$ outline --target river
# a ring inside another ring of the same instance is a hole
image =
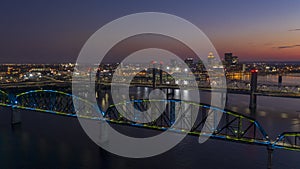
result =
[[[266,147],[211,139],[200,145],[196,136],[188,136],[174,148],[167,152],[154,157],[139,159],[133,159],[121,157],[107,152],[103,150],[93,143],[83,131],[75,118],[22,110],[22,124],[12,127],[9,123],[10,117],[9,112],[9,108],[1,107],[0,136],[0,156],[1,168],[22,168],[26,169],[37,168],[45,169],[60,168],[72,168],[85,169],[89,168],[108,169],[136,169],[140,168],[147,169],[248,169],[267,169],[267,152]],[[258,96],[258,103],[257,107],[256,118],[269,135],[271,139],[275,139],[281,133],[287,131],[300,131],[300,100],[296,98],[290,98]],[[300,168],[300,152],[289,151],[285,150],[274,150],[273,169],[296,169]],[[249,96],[245,95],[229,94],[227,108],[237,112],[249,115]],[[132,127],[128,126],[116,126],[121,130],[125,130],[139,134],[143,134],[144,132],[155,133],[160,131]],[[102,91],[100,95],[100,104],[105,109],[112,101],[108,91]],[[150,88],[136,88],[130,92],[132,96],[138,98],[143,97],[149,93]],[[209,103],[209,93],[205,92],[201,92],[201,102],[205,102]],[[189,91],[185,92],[188,98],[190,94]]]

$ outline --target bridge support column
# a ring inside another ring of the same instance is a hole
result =
[[[16,109],[12,107],[11,110],[11,124],[14,125],[22,123],[21,122],[21,113],[19,109]]]
[[[172,101],[168,103],[169,111],[169,117],[171,125],[173,125],[176,120],[176,111],[175,106],[176,106],[174,101]],[[166,89],[167,95],[167,99],[170,100],[174,99],[175,91],[176,90],[172,88],[168,88]]]
[[[175,113],[176,109],[175,108],[175,103],[176,102],[172,101],[170,103],[170,122],[172,126],[175,122],[176,120],[176,114],[175,116],[176,111]]]
[[[249,107],[251,111],[252,114],[255,114],[256,112],[257,102],[257,98],[256,94],[252,93],[250,93],[250,103]]]
[[[154,65],[154,68],[152,70],[152,86],[154,90],[156,87],[156,70]]]
[[[104,124],[108,122],[104,121],[100,121],[99,123],[100,131],[99,140],[100,144],[108,144],[109,140],[108,130],[107,128],[107,124]]]
[[[251,86],[250,91],[250,102],[249,107],[251,110],[251,112],[256,112],[257,98],[256,92],[257,90],[257,76],[258,70],[254,69],[252,69],[251,72],[251,82],[250,86],[251,84],[250,88]]]
[[[17,104],[16,97],[13,93],[11,93],[8,95],[11,106],[12,104],[11,109],[11,124],[13,125],[21,123],[21,113],[19,109],[16,109],[15,105]]]
[[[226,92],[222,92],[221,95],[221,101],[219,102],[224,103],[224,99],[225,101],[225,108],[228,104],[228,93]]]
[[[163,76],[162,63],[160,65],[159,77],[160,79],[160,85],[164,84],[163,83]]]
[[[169,88],[166,89],[167,95],[167,99],[174,99],[175,91],[175,89]]]
[[[279,89],[282,85],[282,74],[279,74],[278,77],[278,87]]]
[[[272,161],[274,148],[270,146],[267,147],[268,155],[268,165],[267,163],[268,167],[267,169],[272,169]]]

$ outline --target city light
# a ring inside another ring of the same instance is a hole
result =
[[[1,35],[0,66],[0,135],[1,169],[38,168],[119,169],[194,169],[198,168],[211,169],[254,169],[258,168],[279,169],[300,169],[300,38],[300,1],[201,1],[193,0],[189,1],[155,0],[146,2],[119,0],[109,1],[28,1],[3,1],[0,6]]]

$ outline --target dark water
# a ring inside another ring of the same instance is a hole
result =
[[[263,169],[267,168],[267,151],[265,147],[221,141],[211,139],[202,144],[198,144],[198,138],[194,136],[188,136],[179,144],[168,152],[154,157],[142,159],[133,159],[121,157],[107,152],[95,145],[82,130],[76,118],[55,115],[28,111],[22,111],[22,124],[17,126],[12,127],[9,122],[10,118],[10,110],[1,106],[0,123],[0,168],[50,168],[76,168],[84,169],[88,168],[111,169],[170,169]],[[258,97],[258,108],[256,117],[270,136],[274,138],[283,131],[300,131],[300,99],[272,97]],[[275,150],[274,155],[273,168],[278,169],[293,169],[300,168],[300,152],[296,152],[283,150]],[[241,113],[249,114],[248,106],[249,96],[243,95],[230,95],[229,96],[228,108]],[[153,132],[157,131],[126,126],[114,126],[120,129],[136,133]],[[101,104],[106,105],[111,102],[109,93],[103,92],[100,95]],[[137,98],[147,93],[143,87],[133,92]],[[202,102],[209,101],[208,93],[201,93]],[[187,92],[187,95],[192,94]]]

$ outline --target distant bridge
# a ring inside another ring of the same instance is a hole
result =
[[[270,96],[291,97],[300,97],[300,85],[282,85],[280,86],[276,84],[268,83],[258,83],[256,95]],[[1,88],[5,90],[11,90],[9,89],[19,90],[41,89],[53,89],[60,90],[63,88],[65,89],[70,88],[67,90],[71,91],[72,82],[68,82],[46,81],[39,82],[21,82],[13,83],[1,84]],[[227,92],[237,94],[250,94],[250,82],[246,81],[238,80],[227,80]],[[199,90],[206,91],[212,91],[211,85],[207,82],[199,84]],[[129,85],[137,87],[152,87],[152,83],[143,83],[133,82]],[[163,85],[157,84],[157,88],[161,88],[178,89],[178,85],[162,84]],[[100,83],[95,83],[95,85],[101,88],[107,88],[111,86],[111,82],[102,82]],[[77,82],[73,82],[83,86],[90,85],[91,82],[79,81]],[[122,86],[124,84],[120,82],[121,83],[114,84]],[[213,90],[218,92],[218,88],[215,87]],[[189,89],[189,86],[186,86],[186,89]]]

